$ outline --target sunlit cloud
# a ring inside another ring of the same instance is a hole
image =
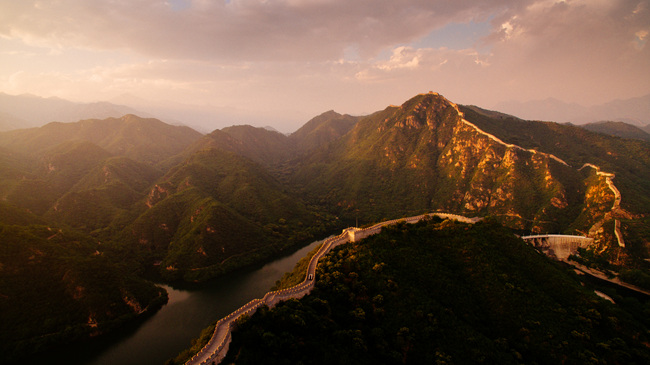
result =
[[[644,48],[647,42],[649,31],[644,29],[645,30],[640,30],[635,33],[636,38],[634,44],[635,42],[635,47],[638,51]]]
[[[436,90],[458,102],[489,106],[504,100],[542,99],[551,96],[571,102],[595,103],[650,93],[650,49],[646,46],[650,21],[650,0],[544,0],[438,1],[248,0],[148,0],[132,1],[78,0],[34,1],[2,2],[0,13],[0,91],[64,97],[90,101],[115,98],[126,93],[152,99],[260,110],[301,110],[301,114],[312,115],[331,109],[352,113],[372,112],[423,91]]]
[[[230,2],[214,1],[170,1],[144,0],[133,2],[67,0],[44,2],[24,0],[18,5],[9,6],[0,18],[5,25],[0,28],[0,35],[18,37],[34,44],[47,43],[56,47],[84,47],[100,49],[128,49],[155,57],[172,58],[196,58],[252,60],[303,59],[308,60],[339,59],[345,48],[353,44],[365,55],[374,55],[386,47],[419,39],[448,24],[484,18],[504,5],[507,1],[487,1],[476,4],[465,2],[454,6],[444,1],[379,2],[365,0],[355,1],[262,1],[240,0]]]

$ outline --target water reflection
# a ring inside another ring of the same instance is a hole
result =
[[[202,329],[235,310],[252,299],[261,298],[282,275],[293,268],[297,262],[322,241],[316,241],[288,256],[279,258],[260,267],[231,274],[192,288],[178,288],[162,285],[169,293],[169,303],[142,323],[123,330],[99,341],[91,342],[81,350],[78,344],[73,348],[65,349],[39,356],[37,363],[54,363],[104,365],[160,365],[190,346],[191,339],[197,337]]]

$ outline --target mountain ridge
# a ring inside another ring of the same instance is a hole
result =
[[[545,120],[565,123],[584,124],[605,120],[620,121],[640,127],[650,124],[650,94],[627,99],[618,99],[588,107],[575,103],[567,103],[554,98],[521,102],[512,101],[496,103],[495,109],[509,113],[528,120]]]
[[[354,129],[328,147],[319,150],[304,158],[291,181],[311,204],[318,205],[349,221],[359,218],[370,221],[393,217],[397,210],[403,215],[438,209],[468,215],[497,214],[503,223],[526,232],[560,232],[568,230],[574,234],[596,235],[600,252],[608,250],[610,257],[624,257],[619,254],[626,244],[625,235],[634,236],[630,252],[647,258],[649,245],[641,232],[649,213],[645,202],[650,194],[649,184],[639,176],[650,176],[650,150],[645,142],[627,141],[600,135],[575,127],[527,121],[498,112],[478,112],[476,107],[459,106],[435,93],[417,95],[400,106],[391,106],[359,121]],[[447,106],[434,103],[430,108],[421,103],[428,98],[444,99]],[[559,134],[561,148],[553,147],[553,134]],[[598,166],[597,170],[580,169],[586,164]],[[586,144],[573,137],[576,133]],[[637,152],[628,156],[628,148]]]
[[[588,123],[579,126],[591,131],[615,136],[623,138],[633,139],[637,139],[650,142],[650,134],[641,127],[632,125],[621,121],[616,122],[614,121],[599,121],[601,122]]]
[[[54,121],[63,122],[74,122],[85,119],[104,119],[110,117],[120,117],[126,114],[137,114],[144,115],[145,113],[124,105],[119,105],[107,102],[78,103],[55,97],[45,98],[34,95],[27,94],[19,95],[12,95],[0,92],[0,112],[22,123],[14,123],[8,127],[11,129],[38,127]]]
[[[46,244],[45,230],[29,228],[32,223],[71,231],[71,237],[84,237],[80,257],[96,252],[124,270],[115,277],[116,281],[126,272],[151,275],[161,281],[202,281],[257,262],[343,227],[429,212],[444,211],[471,216],[491,216],[517,233],[558,232],[589,235],[595,238],[593,249],[601,260],[620,265],[636,265],[649,256],[650,196],[650,143],[594,133],[582,128],[554,123],[526,121],[503,113],[456,104],[436,93],[425,93],[361,118],[328,111],[311,119],[292,136],[250,126],[232,126],[203,135],[193,130],[134,115],[73,123],[51,123],[42,127],[0,133],[0,172],[6,178],[0,181],[0,223]]]
[[[302,151],[306,151],[320,147],[339,138],[345,134],[358,122],[361,117],[354,117],[347,114],[343,115],[332,110],[330,110],[319,115],[311,119],[300,128],[291,134],[289,138],[296,144],[298,149]]]
[[[87,119],[72,123],[51,122],[41,127],[8,131],[0,134],[0,146],[31,154],[39,153],[60,143],[73,140],[85,140],[93,143],[116,155],[123,155],[139,160],[156,163],[181,152],[191,143],[199,139],[202,135],[188,127],[180,126],[173,126],[153,118],[142,118],[129,113],[118,118],[96,119]]]

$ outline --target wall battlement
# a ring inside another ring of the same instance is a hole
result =
[[[262,299],[254,299],[227,316],[218,321],[212,336],[208,342],[198,353],[185,363],[186,365],[207,364],[218,364],[226,355],[231,339],[231,330],[234,322],[243,315],[252,315],[262,305],[273,307],[282,301],[294,298],[298,299],[310,293],[316,282],[316,270],[318,261],[334,247],[350,242],[357,242],[369,236],[379,233],[382,227],[402,222],[413,224],[426,217],[435,216],[445,219],[455,220],[467,223],[475,223],[483,219],[478,217],[469,218],[454,214],[440,213],[431,213],[405,218],[392,220],[378,223],[370,227],[364,228],[350,227],[345,229],[337,236],[330,237],[325,240],[318,251],[310,261],[303,281],[293,287],[266,293]]]

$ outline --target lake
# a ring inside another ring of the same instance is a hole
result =
[[[77,344],[46,353],[32,359],[30,363],[107,365],[160,365],[190,346],[191,340],[199,335],[202,329],[221,318],[229,314],[254,298],[261,298],[285,272],[292,270],[297,262],[322,241],[316,241],[289,255],[278,258],[262,266],[239,271],[210,281],[189,289],[181,289],[163,285],[169,294],[169,302],[153,315],[136,325],[129,325],[97,340],[81,344]]]

